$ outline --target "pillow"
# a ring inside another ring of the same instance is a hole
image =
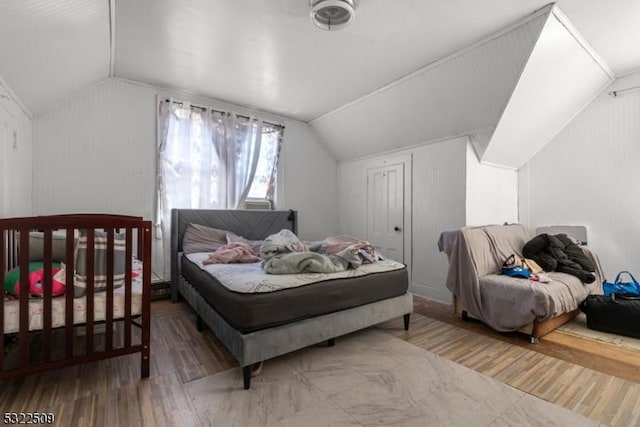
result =
[[[44,261],[44,232],[34,232],[29,232],[29,261]],[[62,262],[65,260],[66,250],[66,233],[65,229],[60,231],[56,231],[52,233],[52,262]]]
[[[94,236],[94,292],[105,291],[107,286],[107,232],[96,230]],[[74,297],[81,297],[85,295],[87,283],[87,261],[88,249],[86,231],[82,230],[75,249]],[[125,234],[114,233],[113,279],[114,285],[114,289],[120,287],[124,284],[126,247]]]
[[[244,243],[248,245],[259,255],[262,244],[265,240],[250,240],[232,233],[227,233],[227,244],[236,243]]]
[[[183,252],[187,254],[201,252],[213,252],[222,246],[227,244],[227,234],[234,234],[227,231],[198,224],[189,224],[186,228],[183,237],[183,242],[182,244]]]

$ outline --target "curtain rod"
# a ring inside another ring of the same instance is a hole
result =
[[[231,114],[228,111],[218,110],[211,108],[204,107],[191,104],[188,105],[193,108],[199,109],[205,112],[209,110],[216,113],[225,114]],[[277,127],[284,128],[284,125],[275,123],[268,122],[263,120],[264,124]],[[182,102],[169,99],[165,99],[165,102],[170,102],[178,104],[178,105],[182,106],[185,104]],[[245,115],[237,114],[236,113],[236,117],[242,118],[250,120],[252,118]]]
[[[640,86],[634,86],[632,87],[631,87],[624,89],[612,91],[609,92],[609,95],[616,97],[620,94],[630,91],[640,89]]]

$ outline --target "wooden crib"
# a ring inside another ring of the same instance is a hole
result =
[[[0,379],[23,376],[32,373],[139,352],[141,356],[141,378],[149,377],[150,335],[151,224],[140,217],[104,214],[69,214],[61,215],[0,219],[0,281],[6,288],[14,282],[14,296],[3,292],[4,300],[0,307],[0,330],[4,336],[0,343]]]

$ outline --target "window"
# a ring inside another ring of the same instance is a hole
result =
[[[281,126],[267,125],[263,124],[262,129],[262,139],[259,158],[254,178],[249,191],[247,198],[273,201],[274,195],[277,162],[279,155],[280,146],[283,130]]]
[[[284,128],[278,125],[266,123],[256,118],[243,116],[165,101],[160,103],[159,131],[159,192],[163,198],[162,205],[168,208],[202,208],[235,209],[247,198],[273,201],[278,159]]]
[[[158,224],[162,225],[163,236],[169,236],[170,213],[172,208],[237,209],[247,198],[273,201],[278,159],[284,131],[283,126],[264,122],[258,118],[245,116],[193,106],[168,100],[161,100],[158,105],[158,157],[157,161],[158,191]]]

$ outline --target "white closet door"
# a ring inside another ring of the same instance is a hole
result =
[[[373,244],[377,251],[387,257],[404,263],[404,163],[396,164],[367,169],[367,240]]]

